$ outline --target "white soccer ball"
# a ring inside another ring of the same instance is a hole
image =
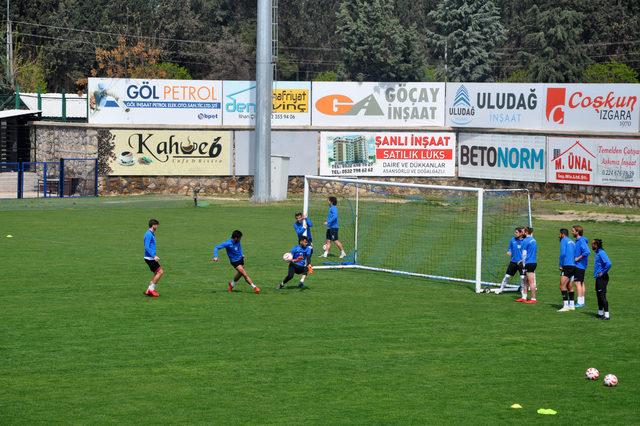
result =
[[[585,375],[587,379],[592,380],[597,380],[599,377],[599,371],[595,368],[588,368],[586,371]]]
[[[604,378],[604,382],[603,380],[604,385],[608,387],[612,387],[617,386],[618,382],[618,378],[615,375],[611,374],[607,374]]]
[[[292,260],[293,258],[292,254],[289,252],[285,253],[284,253],[282,257],[283,261],[288,262]]]

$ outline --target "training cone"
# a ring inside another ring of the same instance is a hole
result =
[[[538,415],[539,414],[546,415],[556,415],[557,413],[557,411],[550,409],[541,408],[537,410]]]
[[[11,235],[6,235],[6,238],[13,238],[13,236]]]
[[[516,403],[512,405],[511,404],[511,408],[516,409],[520,409],[523,407],[520,404]]]

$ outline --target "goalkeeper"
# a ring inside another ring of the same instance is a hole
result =
[[[514,237],[511,238],[506,255],[510,257],[510,262],[508,266],[504,277],[499,288],[495,293],[500,294],[513,276],[518,272],[520,273],[520,286],[524,285],[524,277],[525,279],[522,251],[522,241],[524,237],[524,230],[521,226],[514,229]]]
[[[278,289],[283,289],[286,283],[288,282],[297,274],[301,275],[298,287],[300,289],[304,288],[304,282],[307,276],[311,272],[309,262],[312,250],[308,245],[308,238],[305,236],[300,237],[299,245],[293,247],[291,251],[292,258],[289,262],[288,273],[287,275],[278,286]]]

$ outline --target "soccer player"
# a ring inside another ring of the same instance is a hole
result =
[[[524,232],[522,227],[518,227],[514,229],[514,237],[511,238],[506,255],[510,257],[510,262],[508,266],[504,277],[499,288],[496,292],[496,294],[500,294],[513,276],[518,272],[520,273],[520,278],[521,286],[524,285],[524,275],[522,263],[522,241]],[[524,302],[520,298],[515,301]]]
[[[228,284],[228,291],[232,292],[237,282],[238,282],[242,276],[248,284],[252,287],[254,293],[259,294],[260,292],[260,288],[256,286],[248,275],[244,268],[244,263],[245,259],[240,241],[242,237],[242,232],[238,230],[234,230],[232,233],[231,238],[217,245],[214,249],[212,261],[218,262],[218,251],[223,248],[225,248],[230,262],[236,272],[233,278]]]
[[[159,221],[155,219],[150,219],[148,223],[149,227],[144,236],[144,260],[153,274],[152,278],[147,289],[144,294],[150,297],[160,297],[156,290],[156,286],[161,277],[163,276],[164,272],[159,262],[159,258],[157,255],[156,242],[155,233],[159,225]]]
[[[568,236],[568,229],[562,228],[559,232],[560,247],[559,268],[561,272],[560,283],[560,290],[562,294],[563,306],[558,312],[565,312],[575,310],[573,289],[571,284],[571,280],[575,271],[575,244]]]
[[[526,281],[521,290],[523,300],[515,300],[529,304],[537,304],[536,293],[537,293],[535,272],[537,265],[537,242],[533,236],[533,228],[529,227],[525,227],[524,230],[526,236],[523,241],[522,248],[524,268]],[[527,286],[531,292],[531,298],[527,301]]]
[[[293,225],[295,232],[296,231],[298,242],[302,236],[306,237],[310,246],[312,246],[312,240],[311,229],[313,225],[310,219],[305,216],[302,212],[298,212],[294,214],[296,220]]]
[[[343,259],[346,255],[343,246],[339,240],[339,225],[338,221],[337,198],[333,196],[328,197],[329,206],[327,218],[324,224],[327,226],[326,237],[326,241],[324,247],[324,253],[320,256],[326,258],[328,256],[332,240],[341,252],[339,258]]]
[[[279,285],[278,289],[284,288],[286,283],[290,281],[294,276],[295,273],[301,275],[298,287],[300,289],[304,288],[304,282],[309,272],[309,262],[311,257],[312,251],[310,246],[308,246],[308,239],[305,235],[300,237],[299,245],[293,247],[291,251],[292,259],[289,263],[288,272],[287,276],[282,281]]]
[[[609,277],[608,273],[612,265],[612,264],[603,248],[603,243],[601,239],[594,239],[592,243],[592,247],[595,253],[594,268],[594,277],[596,280],[595,284],[598,302],[598,311],[597,318],[606,320],[610,319],[608,304],[606,293]]]
[[[591,252],[588,239],[583,236],[583,228],[577,224],[572,227],[572,233],[575,240],[575,259],[576,265],[573,278],[573,283],[575,284],[577,293],[577,302],[575,306],[577,308],[581,308],[585,306],[585,289],[584,282],[585,272],[588,265],[588,259]]]

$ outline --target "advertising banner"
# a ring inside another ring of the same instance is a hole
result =
[[[171,80],[88,78],[89,102],[89,123],[102,124],[141,124],[222,125],[222,81]]]
[[[448,126],[455,127],[530,129],[540,129],[542,125],[545,89],[544,84],[476,83],[447,83],[446,88],[447,94],[446,99],[447,107],[446,122]]]
[[[272,95],[272,108],[271,125],[276,127],[297,126],[309,126],[311,122],[309,105],[311,97],[311,82],[296,82],[274,81]],[[224,102],[223,125],[256,126],[256,81],[223,81]]]
[[[455,176],[456,134],[447,132],[356,132],[352,133],[340,132],[321,132],[320,174],[327,176]]]
[[[546,138],[542,136],[495,134],[467,134],[461,133],[459,137],[459,157],[458,173],[459,177],[490,179],[510,180],[536,182],[545,182],[545,152]]]
[[[313,108],[312,125],[319,127],[355,127],[359,126],[374,127],[390,127],[445,126],[445,83],[384,83],[366,82],[362,83],[348,82],[313,82]]]
[[[545,112],[543,118],[543,129],[552,130],[603,131],[627,132],[632,133],[639,131],[640,121],[638,99],[640,95],[640,85],[626,84],[573,84],[559,85],[549,84],[546,88],[546,97]]]
[[[549,161],[548,183],[568,183],[573,184],[630,187],[640,187],[640,139],[599,139],[548,137]]]
[[[111,150],[109,154],[109,161],[110,175],[133,176],[201,176],[232,175],[232,146],[230,131],[193,131],[189,130],[181,131],[147,130],[142,131],[132,130],[111,130],[112,137]]]

